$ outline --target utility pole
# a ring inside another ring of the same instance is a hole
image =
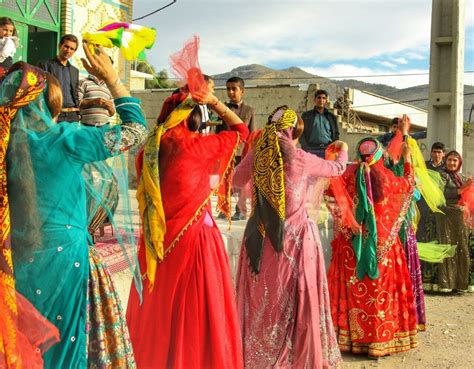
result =
[[[465,0],[432,0],[432,10],[431,33],[429,91],[428,120],[428,138],[429,148],[435,141],[442,141],[450,150],[455,150],[462,154],[463,142],[464,64],[464,22]]]

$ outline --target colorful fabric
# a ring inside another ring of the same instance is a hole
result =
[[[278,133],[294,126],[297,120],[296,112],[285,106],[277,108],[271,115],[256,145],[255,150],[253,178],[253,195],[252,199],[253,209],[244,236],[250,263],[255,273],[258,273],[263,243],[267,233],[274,249],[278,252],[282,250],[285,218],[285,190],[282,153],[280,147]]]
[[[136,368],[134,359],[132,346],[123,310],[121,305],[119,296],[115,289],[114,284],[107,267],[101,260],[97,252],[93,247],[89,247],[89,254],[90,268],[87,313],[87,344],[88,368],[93,369],[119,368],[124,369],[132,369]]]
[[[380,142],[374,139],[368,138],[359,142],[356,150],[358,159],[362,160],[359,166],[356,176],[356,186],[358,202],[355,209],[355,217],[357,222],[362,226],[362,230],[354,235],[352,242],[357,262],[357,275],[360,280],[367,274],[370,278],[375,279],[379,277],[379,273],[377,265],[377,230],[374,209],[374,201],[372,191],[370,166],[374,165],[382,158],[383,148]],[[364,145],[373,145],[368,151],[364,152]]]
[[[309,217],[305,205],[314,200],[312,191],[308,190],[314,183],[328,177],[334,177],[343,173],[347,159],[347,152],[342,152],[335,161],[325,160],[296,148],[291,138],[292,130],[280,133],[280,145],[285,148],[283,169],[285,184],[284,190],[285,200],[285,225],[283,239],[283,249],[280,253],[274,248],[267,232],[262,253],[259,275],[255,276],[252,266],[248,262],[249,257],[244,241],[242,244],[236,281],[238,309],[240,320],[244,353],[244,368],[336,368],[341,360],[330,312],[330,306],[323,254],[318,229]],[[244,188],[253,181],[255,148],[251,148],[249,153],[237,167],[234,179],[234,188]],[[320,186],[317,195],[321,196],[324,188]]]
[[[213,135],[203,136],[188,129],[185,121],[166,131],[160,140],[160,153],[145,150],[144,154],[158,158],[159,172],[158,180],[166,226],[163,243],[164,259],[157,266],[152,289],[148,275],[144,279],[143,303],[133,288],[130,293],[127,314],[127,319],[138,368],[242,368],[242,348],[230,271],[222,237],[211,216],[210,200],[217,187],[211,186],[209,176],[211,168],[226,168],[219,172],[219,187],[225,182],[228,173],[232,173],[233,162],[237,145],[249,135],[244,123],[231,126],[232,130]],[[141,270],[146,270],[148,249],[144,243],[147,235],[143,233],[140,244],[139,259]],[[138,173],[149,163],[150,159],[143,157],[137,159]]]
[[[97,32],[85,32],[82,37],[84,41],[87,41],[90,45],[92,52],[94,52],[94,45],[100,45],[111,49],[114,46],[120,48],[122,54],[126,60],[145,59],[144,50],[147,49],[151,49],[154,43],[156,35],[156,30],[139,25],[126,23],[114,22],[116,23],[108,23],[100,27]]]
[[[143,151],[143,163],[142,172],[137,190],[137,196],[141,218],[146,250],[147,259],[145,275],[150,280],[150,289],[154,284],[157,264],[162,261],[169,252],[170,248],[164,248],[164,240],[166,232],[166,227],[165,216],[163,208],[160,184],[159,158],[161,138],[164,133],[186,120],[196,105],[189,96],[184,101],[177,106],[167,118],[165,122],[156,126],[145,143]]]
[[[130,97],[116,99],[115,103],[123,124],[115,127],[85,128],[77,123],[54,123],[47,106],[44,93],[27,95],[28,104],[18,111],[12,124],[16,128],[9,144],[8,166],[10,170],[8,181],[12,227],[12,244],[18,290],[48,319],[60,330],[61,341],[43,355],[46,368],[69,367],[71,362],[78,368],[87,368],[86,321],[87,292],[89,275],[88,242],[85,185],[82,173],[84,164],[107,159],[130,146],[122,145],[122,130],[127,131],[126,125],[145,127],[145,123],[139,101]],[[11,78],[29,79],[38,85],[44,72],[37,70],[31,75],[28,70],[12,72]],[[29,240],[31,234],[35,236],[32,250],[25,250],[25,240]],[[34,217],[27,217],[26,209],[35,210]],[[36,231],[35,226],[41,221]],[[30,194],[34,201],[30,201]]]
[[[417,242],[419,258],[423,261],[431,263],[441,263],[445,258],[454,257],[456,249],[456,245],[444,244],[439,244],[438,241],[433,241],[429,242]]]
[[[42,72],[38,77],[31,67],[23,63],[12,67],[11,71],[21,69],[25,72],[1,80],[0,101],[0,223],[0,352],[0,367],[8,369],[19,368],[43,368],[42,354],[59,339],[58,331],[54,326],[43,318],[27,300],[15,291],[15,286],[10,235],[11,226],[10,219],[10,206],[7,185],[7,150],[10,139],[10,131],[12,122],[18,110],[29,103],[31,98],[37,96],[43,91],[45,84]]]
[[[420,260],[418,253],[418,247],[416,237],[412,226],[410,222],[407,222],[406,227],[406,239],[404,243],[404,248],[407,265],[412,284],[417,321],[418,326],[418,330],[423,331],[426,329],[426,321],[425,302],[423,288],[422,274]]]
[[[406,351],[417,346],[417,325],[412,286],[403,249],[398,236],[399,229],[404,219],[415,183],[411,166],[404,164],[404,178],[395,177],[380,161],[371,166],[371,176],[376,187],[372,187],[373,200],[378,240],[377,246],[378,278],[372,279],[367,276],[360,280],[357,275],[357,261],[352,242],[352,230],[348,225],[337,223],[340,227],[332,244],[332,258],[328,276],[328,281],[331,304],[331,311],[341,351],[357,353],[367,353],[372,356],[381,356]],[[344,175],[344,180],[351,196],[360,201],[357,194],[357,168],[349,168]],[[337,211],[333,214],[337,217]]]
[[[195,34],[192,38],[185,42],[181,50],[170,56],[170,68],[177,77],[185,81],[188,91],[193,95],[196,93],[207,93],[209,89],[208,85],[204,78],[204,76],[199,65],[198,55],[199,43],[199,37]]]
[[[408,137],[406,141],[409,148],[410,149],[411,161],[414,170],[416,182],[416,188],[421,194],[429,208],[434,212],[443,212],[439,209],[446,204],[446,202],[443,191],[443,182],[439,173],[431,170],[427,169],[423,156],[415,139]]]

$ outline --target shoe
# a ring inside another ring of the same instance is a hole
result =
[[[439,290],[439,285],[437,284],[433,284],[432,287],[432,291],[434,292],[438,292]]]
[[[444,293],[450,293],[454,290],[447,288],[439,288],[439,292]]]
[[[433,289],[433,284],[429,283],[423,283],[423,290],[426,291],[432,291]]]
[[[452,291],[455,292],[459,295],[463,295],[468,292],[467,288],[466,290],[465,290],[456,289]]]
[[[219,213],[216,218],[221,220],[225,220],[227,219],[226,217],[223,213]]]
[[[470,285],[469,287],[468,285],[468,293],[474,293],[474,285]]]
[[[242,220],[246,220],[246,216],[243,214],[239,212],[236,212],[236,214],[235,212],[233,216],[232,214],[231,220],[236,221]]]

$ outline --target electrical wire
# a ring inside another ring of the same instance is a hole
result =
[[[176,0],[174,0],[172,1],[166,5],[162,7],[157,9],[154,11],[144,15],[144,16],[139,17],[131,20],[134,21],[140,20],[146,18],[163,10],[169,7],[178,1]]]
[[[389,77],[417,76],[430,75],[427,71],[426,73],[402,73],[396,74],[364,75],[342,76],[312,76],[290,77],[250,77],[245,79],[250,80],[292,80],[296,79],[311,80],[315,80],[324,78],[327,79],[340,79],[344,78],[348,79],[357,78],[366,78]],[[227,80],[229,77],[223,77],[211,76],[213,80],[218,81],[223,80]],[[468,74],[474,73],[474,70],[469,70],[463,73]],[[170,76],[169,80],[179,80],[179,78],[171,77]],[[363,82],[362,80],[357,82]]]

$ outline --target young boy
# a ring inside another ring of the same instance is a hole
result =
[[[255,109],[243,102],[242,98],[245,92],[245,84],[243,79],[239,77],[231,77],[226,82],[227,94],[229,101],[225,104],[237,115],[238,115],[247,126],[250,133],[254,131],[255,127],[254,119]],[[245,208],[245,204],[239,201],[236,207],[235,214],[230,218],[233,220],[246,220]],[[236,155],[236,164],[240,163],[243,147],[243,143],[239,148]],[[225,125],[216,126],[216,133],[228,129]],[[221,214],[219,217],[222,218]]]

